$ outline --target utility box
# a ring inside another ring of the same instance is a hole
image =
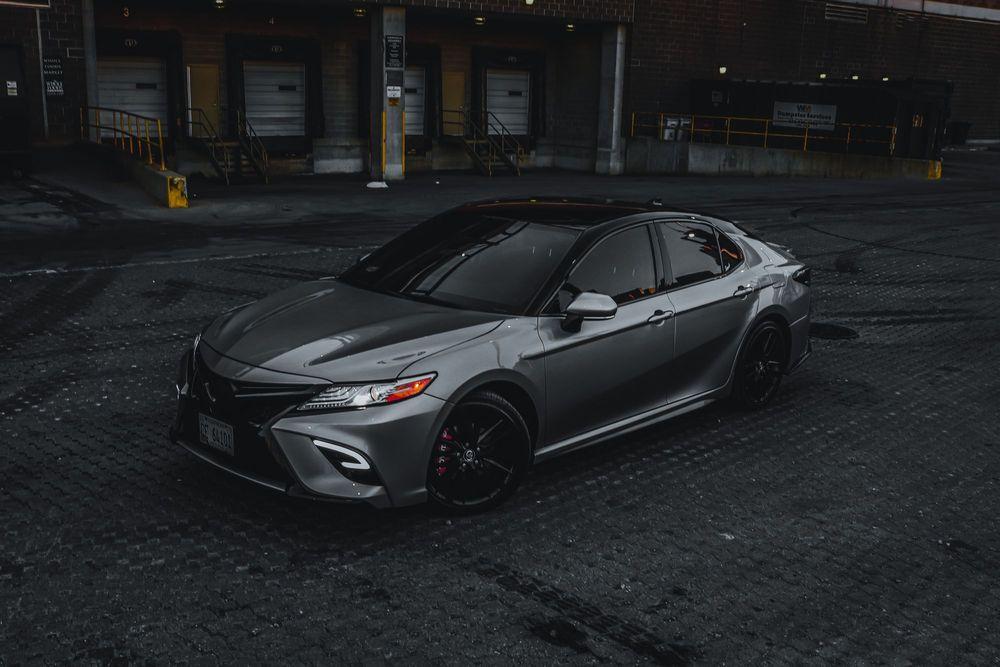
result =
[[[695,80],[692,84],[692,112],[707,124],[713,116],[768,119],[768,123],[756,122],[756,128],[767,131],[767,147],[928,159],[937,159],[945,142],[945,127],[949,118],[952,84],[944,81],[922,80],[889,81],[829,80],[813,82],[739,80]],[[750,121],[730,121],[731,128],[740,127],[740,132],[732,131],[726,142],[746,145],[762,145],[763,137],[745,128],[754,126]]]
[[[19,46],[0,44],[0,167],[13,170],[26,171],[30,168],[32,138],[27,87],[22,52]]]

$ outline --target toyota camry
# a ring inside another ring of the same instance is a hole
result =
[[[339,276],[302,283],[222,314],[204,329],[181,359],[176,385],[179,404],[171,438],[208,463],[251,482],[292,495],[389,507],[431,501],[451,511],[470,512],[493,507],[511,495],[531,465],[727,398],[738,408],[759,409],[773,399],[781,380],[809,354],[810,270],[781,246],[767,243],[731,221],[651,204],[542,198],[465,204],[420,224],[363,258]]]

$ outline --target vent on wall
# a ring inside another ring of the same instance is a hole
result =
[[[868,8],[857,5],[837,2],[827,2],[825,5],[825,19],[828,21],[833,21],[858,24],[867,24],[868,20]]]

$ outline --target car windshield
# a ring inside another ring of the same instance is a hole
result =
[[[339,278],[354,286],[460,308],[511,314],[522,314],[538,291],[560,263],[580,233],[579,229],[552,223],[530,222],[496,214],[453,212],[424,222],[366,257]]]

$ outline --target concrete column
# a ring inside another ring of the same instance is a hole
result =
[[[93,4],[93,0],[82,0],[81,7],[82,31],[86,89],[86,105],[93,106],[99,106],[100,102],[99,98],[97,76],[97,62],[96,31]],[[99,140],[99,129],[91,127],[89,131],[90,138],[93,142]]]
[[[379,7],[371,9],[371,119],[370,148],[371,164],[370,175],[373,180],[402,180],[404,176],[404,108],[405,32],[405,7]]]
[[[596,173],[619,176],[624,170],[624,160],[621,133],[625,67],[626,28],[622,24],[605,27],[602,43],[601,77],[599,103]]]

